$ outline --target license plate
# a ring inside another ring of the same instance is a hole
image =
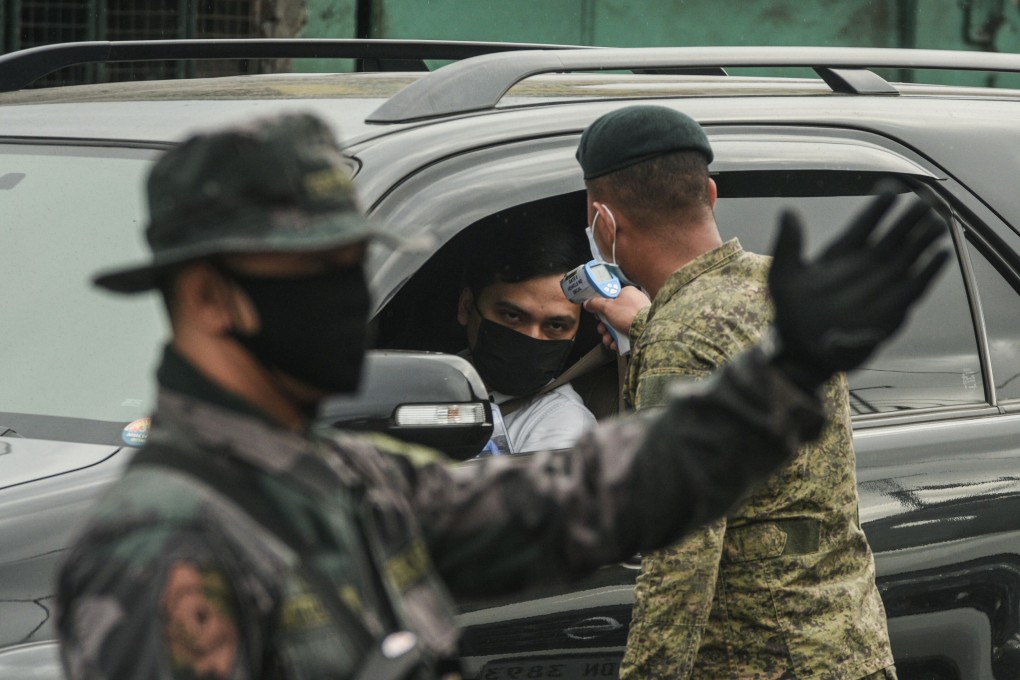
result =
[[[504,659],[491,661],[485,664],[477,677],[478,680],[527,680],[548,678],[566,680],[603,679],[614,679],[618,677],[620,656],[560,656],[555,657]]]

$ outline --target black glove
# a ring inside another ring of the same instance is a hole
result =
[[[901,326],[909,309],[920,298],[948,258],[948,250],[934,245],[946,231],[946,224],[930,203],[915,196],[883,235],[874,236],[899,194],[910,191],[902,184],[886,180],[876,187],[877,196],[851,223],[847,229],[813,262],[802,261],[802,225],[793,213],[786,211],[780,219],[780,229],[775,243],[769,284],[775,307],[775,326],[778,336],[777,364],[805,389],[815,389],[836,373],[858,367]]]

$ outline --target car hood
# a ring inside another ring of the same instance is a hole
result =
[[[93,466],[115,454],[120,447],[111,446],[15,438],[1,438],[0,443],[0,489],[19,485]]]
[[[122,473],[132,450],[110,446],[11,438],[2,438],[0,443],[0,545],[4,547],[0,555],[0,647],[50,640],[54,637],[52,614],[54,610],[57,572],[75,535],[97,499]]]

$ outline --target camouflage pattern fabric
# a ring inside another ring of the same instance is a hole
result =
[[[162,387],[148,443],[103,499],[67,557],[59,579],[57,623],[64,665],[70,680],[221,678],[354,678],[368,654],[389,632],[412,630],[422,643],[427,678],[437,661],[455,654],[457,637],[448,588],[463,594],[493,594],[556,578],[578,577],[604,564],[665,544],[724,512],[751,482],[762,479],[803,442],[817,436],[824,422],[820,404],[769,367],[767,357],[758,349],[738,359],[708,388],[669,402],[663,418],[646,414],[605,424],[584,437],[573,451],[540,453],[523,460],[500,457],[452,468],[438,453],[383,437],[334,432],[327,437],[289,433],[257,415]],[[159,447],[180,457],[197,456],[242,480],[245,489],[315,551],[302,555],[204,478],[145,462],[145,453]],[[303,569],[309,565],[326,578],[353,617],[339,621]]]
[[[840,375],[824,387],[824,403],[830,422],[818,441],[802,448],[791,462],[754,489],[726,518],[704,527],[675,547],[645,555],[637,582],[634,613],[620,678],[658,678],[853,679],[865,677],[894,677],[893,665],[884,609],[875,582],[873,556],[859,524],[855,466],[846,380]],[[672,383],[701,380],[759,338],[773,317],[767,289],[768,258],[745,252],[734,239],[674,272],[632,331],[632,356],[628,376],[628,398],[639,411],[660,404]]]

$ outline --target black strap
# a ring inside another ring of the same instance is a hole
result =
[[[341,599],[333,582],[322,572],[314,566],[312,547],[300,540],[301,533],[287,523],[286,513],[280,511],[267,502],[265,496],[253,493],[251,484],[246,482],[242,471],[215,459],[211,454],[190,454],[150,443],[135,454],[132,464],[158,465],[190,476],[230,500],[260,525],[288,546],[299,558],[297,569],[299,574],[316,592],[338,626],[352,637],[356,647],[365,650],[366,655],[362,662],[362,667],[372,658],[379,645],[364,623]]]
[[[564,371],[554,380],[530,395],[518,396],[499,404],[501,413],[505,416],[518,410],[528,404],[534,399],[555,389],[607,363],[615,355],[602,344],[598,344]]]

